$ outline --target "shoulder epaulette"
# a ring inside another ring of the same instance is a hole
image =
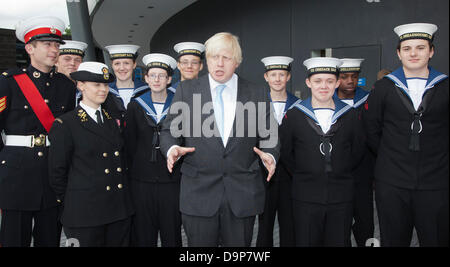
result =
[[[26,72],[28,70],[25,68],[12,68],[14,69],[10,69],[2,73],[1,77],[7,77],[5,78],[11,77],[15,75],[21,74]]]

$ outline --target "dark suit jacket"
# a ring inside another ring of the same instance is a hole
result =
[[[264,208],[265,192],[259,156],[253,151],[253,147],[260,147],[260,142],[269,139],[269,137],[264,138],[258,130],[258,126],[268,128],[270,123],[278,133],[278,125],[270,109],[270,102],[267,92],[264,88],[259,88],[238,77],[238,84],[236,114],[231,135],[225,148],[215,125],[215,120],[213,109],[208,114],[201,114],[206,102],[212,103],[211,93],[208,75],[204,75],[198,79],[181,82],[177,89],[168,115],[163,123],[160,142],[162,153],[167,156],[167,152],[172,145],[179,145],[187,147],[195,147],[195,152],[185,155],[181,168],[182,173],[180,199],[180,212],[195,216],[213,216],[219,209],[222,199],[226,198],[235,216],[240,217],[253,216],[262,213]],[[252,119],[247,115],[244,120],[236,120],[239,113],[239,103],[245,104],[248,102],[255,104],[256,116]],[[172,136],[170,127],[172,122],[176,123],[181,116],[184,118],[184,133],[178,137]],[[278,136],[272,135],[275,139],[274,146],[270,148],[260,148],[265,152],[271,153],[277,160],[279,155],[279,147]],[[206,136],[199,125],[195,125],[196,120],[205,128],[213,128],[216,133],[211,137]],[[178,109],[180,102],[184,102],[185,107],[190,107],[182,112]],[[263,103],[264,111],[258,111],[258,102]],[[243,137],[235,137],[243,129]],[[201,95],[201,101],[197,100]]]
[[[50,183],[57,196],[63,203],[64,208],[61,220],[63,225],[67,227],[90,227],[102,225],[124,219],[131,215],[133,211],[125,168],[125,156],[123,152],[123,141],[116,121],[103,109],[104,126],[100,126],[93,120],[89,116],[80,106],[55,120],[50,132],[51,145],[49,155],[49,165]]]

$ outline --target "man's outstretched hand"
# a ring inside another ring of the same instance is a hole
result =
[[[178,159],[188,153],[194,152],[196,148],[192,147],[184,147],[174,146],[176,147],[172,148],[167,158],[167,167],[170,173],[172,173],[172,170],[175,163]]]
[[[253,147],[254,152],[258,154],[258,155],[262,161],[268,172],[267,181],[270,181],[271,178],[275,172],[276,166],[276,164],[273,158],[270,154],[266,153],[255,147]]]

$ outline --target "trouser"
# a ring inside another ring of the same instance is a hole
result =
[[[58,220],[58,207],[53,207],[44,210],[34,211],[22,211],[2,209],[2,216],[0,228],[0,246],[5,247],[29,247],[31,244],[31,240],[33,237],[33,246],[38,247],[60,247],[61,225]]]
[[[215,247],[219,246],[228,247],[249,247],[251,244],[253,233],[253,229],[256,216],[252,216],[240,218],[235,216],[232,211],[225,196],[224,197],[218,211],[214,216],[208,217],[195,216],[184,214],[182,214],[182,220],[184,229],[187,236],[189,247]]]
[[[67,227],[63,226],[64,231],[69,242],[69,244],[74,244],[74,246],[87,247],[122,247],[129,246],[130,233],[131,217],[130,217],[123,220],[121,220],[111,223],[103,225],[92,227]]]
[[[414,226],[419,240],[420,246],[449,246],[449,222],[448,218],[449,208],[449,190],[413,190],[396,187],[382,182],[376,181],[375,191],[376,203],[380,227],[381,246],[410,246]]]
[[[161,246],[166,247],[182,247],[181,228],[181,215],[179,211],[180,182],[168,183],[150,183],[132,180],[131,189],[135,210],[135,215],[133,216],[131,245],[143,247],[156,247],[158,239],[158,231],[161,238]]]
[[[291,180],[282,180],[274,182],[268,182],[266,189],[266,196],[264,213],[258,216],[258,234],[256,246],[259,247],[273,247],[273,233],[275,218],[278,211],[280,247],[291,247],[295,246],[294,222],[292,208],[291,186],[292,184]]]
[[[341,247],[345,246],[350,247],[351,245],[351,230],[353,203],[349,202],[334,204],[317,204],[294,200],[293,205],[295,229],[296,246],[304,247],[305,246],[320,247],[324,246]]]
[[[373,196],[373,180],[368,176],[360,176],[356,177],[357,181],[355,187],[355,194],[353,204],[353,213],[354,223],[352,227],[353,232],[356,242],[359,247],[364,247],[368,239],[374,237],[374,219]]]

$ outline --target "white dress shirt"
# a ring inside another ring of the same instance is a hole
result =
[[[407,85],[409,90],[408,94],[412,100],[416,112],[422,101],[425,90],[427,79],[419,78],[407,78]]]
[[[161,119],[163,110],[165,105],[165,103],[161,103],[153,102],[153,105],[156,111],[157,116],[156,120],[157,118],[157,123],[159,123]]]
[[[318,109],[314,109],[314,111],[315,115],[324,134],[326,134],[329,130],[331,128],[332,122],[331,120],[334,113],[334,110],[332,109],[324,108],[320,108]]]
[[[127,108],[129,102],[130,102],[132,95],[134,91],[134,88],[120,88],[116,89],[118,90],[119,94],[122,99],[124,103],[124,107]]]
[[[234,73],[230,80],[225,83],[225,87],[222,93],[222,96],[224,108],[224,135],[222,139],[223,141],[224,147],[226,147],[227,142],[231,133],[234,121],[236,105],[238,85],[238,76]],[[209,81],[214,110],[215,110],[219,107],[216,107],[216,87],[221,84],[217,82],[212,78],[210,74],[208,74]]]
[[[283,118],[285,108],[286,104],[286,102],[280,101],[274,101],[272,102],[275,112],[275,117],[279,125],[281,125]]]
[[[90,107],[83,103],[83,101],[82,100],[79,104],[93,120],[98,123],[97,120],[96,111],[98,110],[100,111],[100,115],[104,123],[104,120],[101,109],[101,106],[100,106],[96,109]]]

